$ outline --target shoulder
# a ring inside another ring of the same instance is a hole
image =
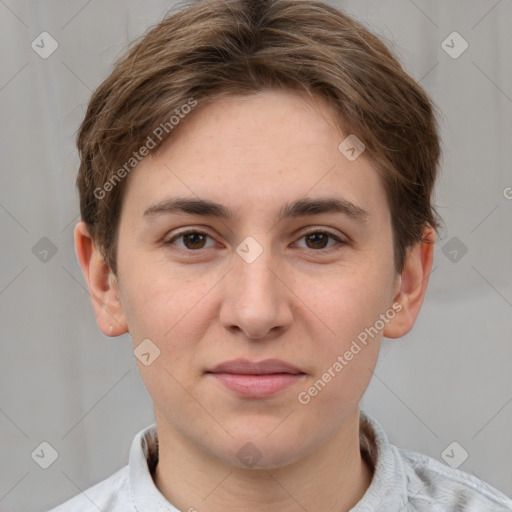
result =
[[[447,512],[458,511],[472,511],[501,512],[512,511],[512,500],[496,489],[474,476],[457,469],[452,468],[426,455],[409,450],[396,448],[402,462],[404,471],[407,478],[407,491],[410,510],[417,511]]]
[[[128,466],[125,466],[114,474],[84,491],[78,494],[48,512],[76,512],[78,509],[81,512],[98,512],[99,509],[103,512],[136,512],[136,508],[132,505],[129,491]]]

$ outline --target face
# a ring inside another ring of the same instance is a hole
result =
[[[120,220],[118,252],[118,288],[123,317],[136,348],[145,339],[146,364],[137,363],[154,404],[158,427],[230,464],[240,465],[239,451],[249,440],[263,456],[261,465],[275,467],[299,460],[334,436],[357,409],[376,363],[382,332],[394,322],[392,309],[399,279],[394,269],[390,213],[378,174],[363,153],[352,162],[337,148],[349,134],[336,130],[332,112],[320,97],[313,100],[300,93],[270,90],[247,97],[228,97],[189,114],[158,154],[145,158],[128,178]],[[257,362],[275,358],[296,368],[294,375],[278,368],[272,376],[241,375],[239,366],[228,372],[211,373],[217,365],[238,359]],[[172,203],[177,198],[196,201],[195,209],[182,202],[182,210]],[[213,202],[222,208],[199,208],[199,201]],[[305,208],[306,201],[318,203],[319,208]]]

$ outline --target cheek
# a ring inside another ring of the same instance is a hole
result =
[[[142,340],[149,339],[155,344],[160,352],[159,358],[155,362],[155,367],[164,366],[178,378],[181,374],[185,375],[194,368],[194,356],[205,333],[212,321],[212,312],[208,293],[214,283],[206,279],[201,280],[176,273],[165,272],[163,268],[154,265],[152,269],[148,263],[141,265],[146,271],[126,281],[123,290],[123,306],[135,348]],[[148,368],[139,365],[144,378]],[[156,378],[152,370],[148,378]]]
[[[334,340],[334,348],[342,349],[344,345],[366,328],[374,325],[380,314],[384,313],[390,305],[389,301],[393,292],[391,272],[385,266],[374,261],[369,261],[368,264],[350,268],[341,268],[334,274],[321,282],[308,280],[297,294],[306,298],[306,303],[318,319],[320,324],[324,324],[328,330],[330,339]]]
[[[310,289],[310,297],[315,305],[315,312],[329,328],[329,334],[314,346],[316,364],[316,374],[308,381],[308,386],[302,389],[303,394],[297,401],[317,419],[313,423],[333,426],[342,420],[346,411],[357,406],[371,379],[378,357],[382,335],[380,315],[386,312],[389,305],[388,298],[391,293],[389,280],[383,278],[383,271],[367,268],[360,272],[347,274],[331,283],[328,290]]]
[[[179,274],[171,273],[169,269],[169,264],[165,265],[156,261],[155,255],[150,252],[145,252],[136,247],[136,242],[121,230],[118,263],[122,304],[123,310],[135,345],[146,337],[153,340],[160,346],[165,340],[165,335],[184,315],[190,301],[187,292],[192,285],[183,282]]]
[[[390,308],[389,299],[392,295],[392,274],[384,264],[372,258],[367,265],[362,265],[357,269],[343,269],[325,287],[309,286],[308,304],[313,304],[312,309],[322,321],[316,324],[328,326],[327,334],[320,343],[315,344],[318,375],[315,375],[318,389],[329,388],[327,392],[321,391],[314,399],[318,405],[322,404],[329,410],[338,403],[356,402],[361,397],[369,382],[378,357],[384,323],[381,316]],[[319,409],[319,414],[325,413]],[[311,336],[316,336],[312,331]]]

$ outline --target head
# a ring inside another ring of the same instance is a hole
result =
[[[147,347],[151,363],[139,361],[140,372],[154,402],[157,421],[209,454],[238,464],[237,452],[249,438],[262,450],[262,466],[275,467],[300,459],[330,438],[356,410],[375,366],[382,337],[399,338],[411,329],[423,302],[432,263],[435,232],[439,223],[432,201],[440,150],[433,104],[419,85],[408,75],[384,44],[357,22],[321,1],[279,0],[272,2],[224,0],[198,2],[172,14],[136,42],[93,95],[77,139],[81,162],[77,181],[82,219],[74,231],[77,251],[91,294],[100,329],[111,337],[130,332],[135,347]],[[208,373],[218,364],[237,357],[258,361],[274,357],[289,362],[303,372],[296,382],[282,391],[262,399],[245,398],[224,387]],[[293,412],[277,429],[273,430],[293,408]]]

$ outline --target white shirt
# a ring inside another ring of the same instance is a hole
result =
[[[390,444],[380,424],[370,415],[360,410],[360,431],[361,453],[374,469],[372,482],[362,498],[350,512],[414,512],[497,512],[512,511],[512,500],[499,491],[475,477],[450,467],[428,456],[408,450],[400,449]],[[129,457],[129,464],[106,479],[55,508],[49,512],[166,512],[181,512],[167,501],[154,484],[151,474],[158,460],[158,442],[156,426],[152,425],[138,433],[133,440]],[[191,507],[183,512],[195,509]]]

